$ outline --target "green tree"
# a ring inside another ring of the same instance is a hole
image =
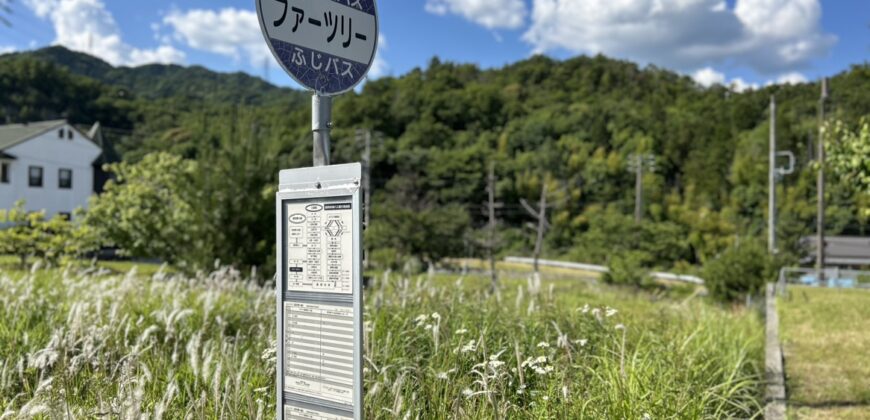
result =
[[[469,223],[468,213],[461,207],[454,204],[440,207],[428,206],[414,208],[396,203],[389,203],[373,207],[372,225],[367,229],[366,238],[374,248],[394,249],[400,259],[419,255],[427,264],[435,263],[447,256],[460,255],[465,248],[465,236]],[[379,256],[378,261],[386,260],[383,256]]]
[[[108,165],[107,170],[114,174],[115,179],[107,183],[102,195],[92,198],[86,218],[86,223],[91,226],[112,246],[116,246],[128,255],[146,258],[153,258],[172,263],[192,264],[197,260],[192,257],[205,238],[202,234],[204,230],[195,211],[200,210],[209,211],[209,209],[195,209],[192,198],[194,194],[194,179],[198,166],[196,162],[166,153],[148,154],[139,164],[121,163]]]
[[[861,119],[856,130],[849,129],[847,125],[841,121],[836,121],[826,129],[833,136],[825,143],[827,155],[827,163],[837,176],[850,185],[861,195],[870,196],[870,115]],[[870,207],[865,207],[861,210],[865,216],[870,216]]]

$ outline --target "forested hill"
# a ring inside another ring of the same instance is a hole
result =
[[[231,73],[221,73],[212,71],[200,66],[185,67],[177,65],[152,64],[135,67],[114,67],[101,59],[82,53],[69,50],[61,46],[54,46],[33,51],[6,55],[5,59],[32,58],[48,62],[67,69],[73,74],[88,77],[109,85],[124,88],[143,98],[150,99],[173,97],[185,97],[213,101],[236,102],[243,104],[264,104],[276,101],[304,101],[308,97],[301,92],[286,88],[279,88],[259,78],[241,72]]]
[[[615,259],[649,267],[691,266],[704,263],[741,238],[760,237],[764,231],[767,200],[768,105],[771,94],[777,96],[779,149],[794,151],[798,158],[798,172],[785,178],[780,189],[780,233],[784,255],[798,256],[800,237],[814,232],[815,176],[810,164],[817,127],[818,83],[768,87],[740,93],[721,86],[702,88],[689,78],[670,71],[602,57],[581,57],[560,61],[538,56],[498,69],[482,70],[472,65],[432,61],[424,68],[367,83],[360,93],[345,94],[335,102],[334,162],[359,161],[361,146],[356,129],[374,130],[373,161],[374,203],[372,224],[367,231],[367,243],[376,248],[371,257],[382,264],[398,264],[411,255],[427,260],[481,253],[478,237],[485,223],[486,171],[495,164],[501,239],[500,253],[529,253],[532,235],[525,227],[530,218],[519,204],[520,198],[535,202],[546,182],[551,228],[546,236],[545,255],[604,264]],[[0,120],[35,120],[65,115],[78,124],[102,120],[123,158],[134,162],[151,152],[168,151],[199,162],[201,208],[213,209],[202,223],[213,224],[206,258],[260,265],[271,255],[274,206],[271,193],[278,169],[310,164],[310,107],[305,93],[273,87],[247,76],[218,74],[204,69],[167,66],[113,68],[83,55],[55,48],[0,58]],[[852,125],[870,112],[870,66],[864,64],[832,77],[829,115]],[[857,214],[855,193],[834,179],[829,184],[828,232],[866,233],[868,221]],[[632,154],[649,155],[655,166],[643,176],[644,196],[643,223],[633,223],[635,177],[628,169]]]

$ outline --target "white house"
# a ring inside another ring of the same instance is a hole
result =
[[[47,218],[58,214],[70,216],[77,207],[86,208],[88,199],[94,192],[94,169],[92,165],[103,151],[93,140],[99,133],[99,123],[95,124],[90,133],[85,134],[64,120],[31,123],[0,125],[0,208],[11,208],[17,200],[25,200],[27,210],[34,211],[45,210]]]

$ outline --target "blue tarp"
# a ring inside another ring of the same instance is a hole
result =
[[[856,280],[853,278],[829,278],[826,285],[827,287],[842,288],[854,288],[856,284]],[[799,282],[804,285],[813,286],[820,286],[820,282],[818,280],[815,275],[805,275],[800,277]]]

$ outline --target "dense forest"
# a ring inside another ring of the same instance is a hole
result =
[[[503,68],[483,70],[473,65],[444,62],[434,57],[426,68],[418,68],[402,76],[377,79],[336,100],[333,163],[361,160],[361,129],[373,132],[372,160],[373,208],[366,238],[377,266],[399,266],[413,256],[428,264],[452,256],[482,255],[479,239],[486,224],[487,170],[495,165],[500,254],[529,254],[535,240],[520,199],[536,202],[546,184],[549,222],[544,248],[545,256],[601,264],[623,259],[641,266],[692,271],[740,241],[758,240],[766,230],[769,99],[776,94],[778,148],[796,153],[798,170],[779,183],[781,255],[795,262],[802,254],[800,238],[815,232],[815,170],[812,164],[820,88],[818,83],[771,86],[739,93],[722,86],[702,88],[689,78],[664,69],[596,56],[559,61],[539,55]],[[120,69],[87,55],[54,47],[36,51],[0,56],[0,121],[19,122],[65,117],[75,124],[103,123],[107,156],[132,165],[159,151],[196,165],[183,172],[185,194],[180,197],[196,215],[183,223],[198,226],[188,234],[172,233],[187,245],[178,258],[203,265],[215,260],[246,266],[273,265],[274,194],[278,169],[310,165],[311,148],[309,94],[275,86],[248,75],[215,73],[203,68],[156,65]],[[828,116],[852,127],[870,113],[870,66],[864,63],[831,78]],[[866,198],[835,178],[828,185],[828,233],[865,234],[870,227],[857,208]],[[643,221],[634,221],[635,176],[629,169],[634,156],[645,156]]]

